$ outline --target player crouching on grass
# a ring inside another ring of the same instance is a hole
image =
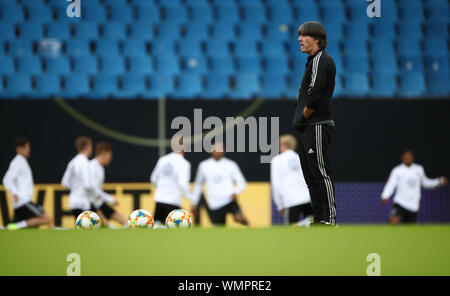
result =
[[[50,227],[54,227],[50,217],[44,212],[42,207],[32,202],[33,188],[34,186],[32,172],[27,160],[30,156],[31,149],[29,139],[22,137],[16,139],[14,144],[16,155],[12,161],[3,179],[3,183],[5,187],[11,194],[14,212],[14,222],[7,225],[7,230],[15,230],[28,227],[36,227],[40,225],[47,225]]]
[[[105,175],[105,171],[104,167],[108,166],[112,160],[113,153],[111,145],[105,142],[99,142],[96,146],[96,154],[94,159],[90,160],[89,165],[91,177],[93,182],[97,189],[97,190],[89,192],[89,199],[92,206],[92,210],[96,212],[100,216],[103,226],[113,228],[115,227],[110,222],[110,220],[114,220],[118,222],[123,226],[127,226],[127,220],[121,214],[117,212],[106,203],[117,205],[118,203],[114,197],[103,191],[103,187]],[[96,195],[97,191],[101,194]]]
[[[447,177],[441,177],[433,179],[429,179],[425,174],[423,166],[414,163],[414,154],[410,149],[406,149],[402,154],[402,163],[394,168],[391,172],[388,181],[385,186],[382,195],[382,203],[386,204],[393,193],[396,192],[393,199],[394,204],[390,213],[389,224],[410,223],[416,223],[417,219],[417,215],[420,206],[421,192],[421,187],[428,188],[435,188],[439,186],[446,185],[448,181]]]
[[[271,178],[272,196],[275,204],[281,215],[283,215],[286,224],[293,224],[299,226],[309,227],[313,219],[313,214],[309,191],[302,172],[299,156],[295,151],[297,144],[296,138],[291,135],[281,135],[279,143],[279,148],[280,154],[274,157],[271,162]],[[300,215],[303,215],[303,219],[300,221]]]
[[[192,198],[192,211],[196,217],[197,213],[197,205],[201,195],[203,184],[206,183],[206,196],[208,204],[211,221],[213,225],[225,225],[227,212],[233,214],[235,222],[248,226],[248,222],[244,216],[237,202],[237,195],[241,193],[246,187],[246,181],[236,162],[224,157],[225,152],[223,143],[216,143],[212,149],[211,157],[201,162],[198,168]]]

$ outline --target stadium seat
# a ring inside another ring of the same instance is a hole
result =
[[[176,51],[175,46],[175,42],[166,40],[162,41],[158,40],[154,40],[151,44],[151,53],[154,55],[175,55]]]
[[[345,25],[346,37],[348,39],[357,39],[368,40],[370,36],[368,24],[362,23],[348,23]]]
[[[379,53],[372,55],[372,69],[373,71],[378,73],[393,74],[397,74],[398,72],[398,67],[396,57],[394,52],[392,51],[387,51],[382,54]]]
[[[226,73],[219,74],[215,73],[211,75],[206,75],[205,80],[205,86],[203,90],[198,96],[205,99],[220,99],[225,97],[230,90],[229,77]]]
[[[278,41],[290,41],[291,35],[289,31],[289,27],[287,25],[281,24],[269,24],[264,27],[265,35],[265,40],[269,40],[277,42]]]
[[[12,58],[10,57],[0,57],[0,75],[9,74],[14,74],[15,72],[14,62]],[[0,84],[2,84],[1,82]]]
[[[293,72],[295,76],[303,76],[303,74],[305,71],[305,67],[307,62],[306,58],[303,57],[299,55],[292,58],[291,59],[291,63],[293,68]],[[298,86],[299,86],[298,84],[297,88],[298,90]]]
[[[290,7],[290,5],[289,0],[266,0],[266,4],[269,6],[276,7]]]
[[[65,49],[65,53],[69,56],[87,56],[91,54],[91,51],[90,46],[88,41],[86,40],[71,39],[71,40],[66,41],[63,46]]]
[[[210,57],[230,57],[231,53],[230,52],[230,47],[228,41],[216,40],[207,40],[206,42],[205,40],[206,55]]]
[[[55,38],[63,40],[67,40],[71,38],[71,29],[69,24],[67,23],[63,23],[53,22],[45,25],[46,29],[46,37],[51,38]]]
[[[258,41],[262,39],[263,37],[261,24],[257,23],[244,23],[237,25],[238,38],[242,40],[251,41]]]
[[[151,58],[149,57],[132,57],[128,58],[128,64],[129,72],[135,74],[143,74],[148,75],[153,73],[154,71],[153,63]]]
[[[352,97],[364,97],[368,95],[370,91],[369,81],[368,76],[366,73],[351,72],[347,72],[343,75],[345,79],[345,94]]]
[[[71,72],[70,62],[68,58],[64,57],[53,59],[54,58],[44,59],[45,72],[49,74],[59,75],[63,75],[70,74]]]
[[[186,57],[201,57],[203,54],[202,49],[201,42],[194,40],[191,39],[188,39],[177,42],[179,54]]]
[[[419,22],[405,22],[407,21],[399,23],[398,27],[399,31],[398,38],[400,40],[418,40],[422,39],[422,34],[423,36],[422,29],[422,24]]]
[[[367,58],[368,56],[368,50],[367,43],[365,40],[361,39],[352,39],[350,40],[346,40],[346,41],[343,45],[345,55],[348,56],[363,58]]]
[[[193,22],[203,24],[208,24],[214,22],[214,15],[213,10],[211,7],[207,6],[193,6],[195,7],[190,7],[189,12],[190,10],[189,16],[190,22]]]
[[[129,39],[127,41],[123,43],[123,55],[127,57],[144,57],[148,55],[147,48],[147,44],[148,43],[143,40],[139,40]]]
[[[428,20],[438,21],[447,22],[448,24],[449,16],[449,9],[443,9],[439,7],[430,7],[426,9],[426,11]]]
[[[85,74],[83,75],[96,74],[98,71],[98,62],[96,57],[90,56],[79,56],[73,58],[73,73],[78,74]]]
[[[18,24],[19,37],[24,40],[38,40],[42,38],[43,38],[43,28],[41,24],[39,23],[30,22],[26,22],[19,25]]]
[[[286,75],[290,72],[288,61],[285,56],[281,56],[283,57],[268,57],[264,58],[264,73],[271,73],[281,75]]]
[[[172,92],[173,92],[174,88],[174,83],[173,76],[171,75],[162,75],[159,73],[156,75],[152,75],[150,78],[150,85],[149,89],[145,92],[144,97],[147,98],[157,98],[161,97],[166,96]]]
[[[91,2],[89,1],[84,1],[83,5],[82,6],[82,15],[83,21],[89,22],[102,23],[106,22],[107,20],[107,16],[106,9],[103,5],[99,5],[85,6],[86,2]],[[65,8],[61,8],[59,12],[57,13],[61,16],[58,19],[58,21],[70,20],[71,19],[67,17]]]
[[[271,24],[276,25],[282,25],[280,24],[288,25],[294,22],[294,12],[292,8],[288,6],[275,6],[271,5],[268,7],[269,15],[269,19]]]
[[[388,52],[395,54],[395,50],[393,41],[390,39],[373,39],[370,41],[371,53],[373,55],[377,55],[375,56],[381,57]]]
[[[52,12],[50,8],[46,6],[38,7],[40,6],[30,6],[28,2],[25,7],[28,17],[28,21],[36,23],[45,23],[52,22],[53,20]]]
[[[7,23],[22,23],[24,20],[24,10],[21,6],[15,5],[0,5],[0,7],[1,21]]]
[[[398,92],[400,96],[405,97],[420,97],[424,95],[426,91],[425,82],[424,77],[422,73],[414,72],[403,72],[400,78],[400,86]]]
[[[233,60],[231,58],[227,57],[212,57],[214,58],[210,58],[210,73],[214,75],[219,74],[225,74],[230,75],[234,73],[235,72]]]
[[[153,25],[145,22],[138,22],[130,24],[130,37],[131,39],[142,40],[148,41],[153,39],[154,37]]]
[[[234,51],[233,51],[235,56],[240,57],[257,57],[258,55],[258,44],[254,41],[240,40],[236,40],[233,45]]]
[[[423,72],[423,61],[421,56],[400,56],[399,59],[399,66],[401,71],[406,72]]]
[[[105,74],[112,74],[119,75],[124,73],[125,71],[125,65],[124,61],[122,57],[114,56],[101,56],[103,57],[99,57],[98,62],[99,60],[99,65],[100,73]]]
[[[165,8],[168,7],[178,7],[183,6],[183,0],[172,0],[170,1],[159,1],[159,5],[160,5]]]
[[[0,40],[6,40],[13,39],[16,37],[15,34],[15,27],[13,23],[5,22],[0,22]]]
[[[342,24],[346,22],[346,17],[345,10],[343,5],[339,5],[335,6],[328,6],[322,7],[322,11],[323,19],[325,19],[329,21],[334,23],[338,23]],[[325,2],[325,3],[329,4],[333,3],[331,1],[329,2]]]
[[[301,80],[303,73],[299,74],[292,72],[287,77],[287,87],[284,94],[287,97],[294,99],[297,97],[300,86]]]
[[[447,97],[450,95],[450,84],[448,83],[449,79],[449,76],[447,72],[447,74],[435,73],[431,73],[427,74],[426,78],[427,80],[427,86],[428,94],[432,96]]]
[[[136,7],[136,20],[140,22],[145,22],[149,24],[156,24],[160,22],[161,20],[161,14],[159,6],[157,6],[150,1],[147,1],[143,2],[148,4],[146,5],[140,4],[136,5],[135,1],[133,3]]]
[[[249,73],[254,74],[258,74],[262,72],[261,62],[260,62],[259,58],[253,57],[241,57],[236,59],[237,70],[238,74],[245,73],[245,74]]]
[[[101,75],[96,75],[92,77],[93,84],[93,88],[89,96],[95,99],[105,99],[113,96],[113,94],[117,93],[118,89],[117,81],[117,77],[116,75],[104,74],[99,74]]]
[[[88,76],[79,74],[72,74],[70,75],[63,76],[63,88],[58,95],[64,99],[74,99],[80,97],[89,96],[90,89]]]
[[[110,17],[110,20],[114,21],[118,21],[126,23],[131,23],[134,19],[134,13],[132,7],[131,7],[127,5],[110,5],[108,0],[108,5]]]
[[[9,97],[20,97],[28,95],[32,93],[32,88],[31,77],[27,74],[21,74],[5,75],[6,86],[4,90],[1,94],[1,96],[6,98]]]
[[[168,23],[179,24],[187,23],[188,21],[188,17],[186,8],[182,5],[181,6],[165,7],[163,11],[164,11],[164,22]]]
[[[42,65],[41,61],[38,57],[30,56],[26,56],[17,59],[17,71],[20,73],[32,75],[34,74],[38,74],[42,73]]]
[[[61,91],[61,82],[59,76],[60,75],[55,75],[45,74],[43,75],[37,75],[35,78],[35,88],[32,94],[28,95],[31,97],[36,98],[47,98],[50,96],[54,96],[58,95]]]
[[[408,1],[409,2],[404,2],[399,4],[400,10],[399,9],[401,20],[401,22],[409,20],[411,21],[412,20],[416,22],[423,22],[425,18],[424,16],[424,12],[421,1],[416,1],[412,2]]]
[[[219,23],[223,23],[231,25],[240,22],[239,11],[237,6],[228,6],[230,7],[224,6],[226,7],[219,7],[221,8],[216,7],[216,13],[217,19],[216,19]],[[233,2],[231,1],[221,1],[224,2]]]
[[[235,75],[234,80],[234,87],[228,94],[230,98],[237,99],[250,99],[259,93],[261,87],[258,74],[248,73],[242,73],[242,72]]]
[[[78,39],[93,40],[97,39],[99,35],[98,30],[98,24],[93,22],[78,22],[80,23],[72,24],[72,27],[74,31],[74,37]]]
[[[370,96],[376,98],[382,98],[391,97],[395,96],[395,95],[397,88],[397,84],[396,75],[392,73],[381,73],[377,72],[372,75],[372,81],[373,85],[372,90]]]
[[[234,40],[235,36],[235,26],[229,23],[216,23],[211,27],[212,31],[212,38],[210,39],[221,41],[229,41]]]
[[[419,40],[400,40],[402,41],[397,41],[397,52],[399,57],[411,57],[411,56],[415,57],[420,56],[422,55],[422,51],[421,47],[420,42]]]
[[[101,36],[104,38],[111,39],[126,39],[127,35],[127,28],[125,23],[119,22],[115,21],[117,22],[110,22],[100,25]]]
[[[426,35],[431,36],[448,36],[448,24],[445,22],[438,22],[431,20],[429,22],[425,23],[425,31]]]
[[[158,25],[158,33],[157,38],[158,40],[169,41],[174,41],[181,38],[180,28],[180,24],[176,23],[162,23]]]
[[[261,89],[258,93],[258,95],[264,98],[277,99],[282,97],[286,91],[286,78],[284,74],[276,74],[271,72],[267,72],[271,74],[266,74],[262,75],[262,85]]]
[[[428,38],[424,44],[424,51],[426,56],[429,57],[447,57],[449,56],[448,52],[449,52],[447,40],[441,37],[435,37],[431,38]]]
[[[445,76],[449,76],[449,67],[448,62],[449,62],[448,58],[442,57],[427,57],[426,60],[426,67],[427,73],[433,73],[433,74]]]
[[[285,57],[286,53],[285,50],[284,45],[282,42],[271,40],[266,40],[261,42],[261,52],[263,56],[268,57]]]
[[[209,4],[208,0],[186,0],[185,2],[187,6],[194,7],[205,7],[209,6]]]
[[[181,60],[183,60],[184,70],[186,73],[195,74],[204,74],[208,72],[208,67],[207,60],[205,57],[201,56],[192,56],[190,57],[186,56]]]
[[[95,53],[99,56],[119,56],[120,54],[120,45],[118,41],[113,39],[99,39],[94,42],[95,46]]]
[[[347,55],[344,59],[345,67],[346,71],[353,72],[362,72],[367,74],[368,73],[370,69],[369,60],[367,57],[363,57],[357,56]]]
[[[118,92],[112,94],[114,98],[126,99],[130,99],[142,96],[147,90],[147,84],[146,79],[147,81],[147,76],[139,74],[131,73],[132,74],[123,75],[119,78],[120,86]]]
[[[157,71],[157,72],[162,73],[168,75],[178,74],[180,71],[180,64],[178,58],[175,56],[160,55],[162,56],[156,56],[155,59],[155,63]]]
[[[194,41],[198,41],[207,40],[209,37],[209,30],[208,26],[202,23],[194,22],[196,23],[190,23],[186,24],[184,34],[185,39]]]
[[[375,22],[371,23],[371,24],[373,35],[376,39],[385,39],[383,40],[389,39],[393,40],[396,36],[395,24],[394,22],[386,21],[382,20],[384,21]]]
[[[28,56],[34,55],[33,45],[31,41],[29,40],[22,40],[14,39],[16,40],[11,40],[7,41],[9,55],[17,57]]]
[[[319,10],[317,7],[312,7],[308,8],[307,6],[305,7],[301,6],[303,7],[298,7],[294,8],[294,22],[296,22],[300,24],[305,22],[308,21],[316,21],[320,19]]]
[[[337,74],[336,73],[335,82],[335,87],[333,92],[332,99],[337,99],[342,97],[345,93],[344,89],[341,75]]]
[[[177,87],[174,92],[172,92],[170,96],[177,99],[191,99],[195,98],[200,95],[203,89],[201,76],[194,74],[182,74],[177,77],[178,84],[177,82]]]
[[[243,21],[246,23],[256,23],[261,24],[266,22],[266,11],[264,6],[260,5],[258,6],[250,6],[244,7],[242,8],[243,16]]]

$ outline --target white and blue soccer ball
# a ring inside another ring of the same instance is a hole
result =
[[[100,218],[95,212],[91,211],[84,211],[77,217],[76,222],[76,227],[79,229],[92,229],[99,228],[103,225]]]
[[[192,226],[192,222],[190,214],[186,211],[181,209],[176,209],[169,213],[169,214],[166,219],[166,226],[169,228],[188,228]]]

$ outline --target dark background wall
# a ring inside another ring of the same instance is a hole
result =
[[[333,102],[336,125],[331,155],[333,169],[337,181],[385,181],[390,171],[399,161],[399,154],[404,147],[409,146],[415,151],[417,162],[423,164],[428,176],[449,175],[450,161],[450,141],[449,137],[450,117],[450,100],[416,100],[338,99]],[[147,182],[152,169],[158,158],[158,148],[140,146],[112,139],[89,128],[72,117],[53,100],[0,100],[0,124],[1,128],[0,163],[0,175],[3,176],[14,153],[12,146],[13,139],[19,135],[24,135],[32,139],[32,154],[30,161],[36,183],[51,182],[59,182],[68,161],[75,155],[74,140],[79,135],[91,136],[95,141],[106,140],[113,145],[115,154],[113,162],[107,170],[107,182]],[[67,102],[80,113],[94,121],[113,130],[132,135],[149,138],[158,138],[158,101],[129,100],[115,101],[76,100]],[[169,129],[171,120],[178,115],[192,118],[194,108],[202,108],[203,118],[214,115],[224,119],[228,116],[236,117],[252,103],[252,101],[231,101],[191,100],[187,101],[167,100],[166,105],[166,132],[168,137],[175,132]],[[293,113],[293,103],[287,100],[265,100],[251,116],[280,117],[280,133],[295,133],[290,126]],[[236,153],[229,153],[228,157],[237,161],[247,179],[251,181],[261,180],[265,181],[269,180],[269,164],[260,164],[260,153]],[[192,164],[192,172],[194,175],[199,162],[209,156],[205,151],[200,153],[189,153],[185,156]]]

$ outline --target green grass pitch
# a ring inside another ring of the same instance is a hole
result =
[[[450,226],[441,225],[387,227],[385,226],[341,226],[336,229],[320,227],[313,228],[277,227],[256,229],[246,228],[198,228],[183,230],[158,229],[154,230],[105,229],[93,230],[38,230],[0,231],[0,275],[65,275],[68,264],[66,258],[69,253],[78,253],[81,258],[81,275],[256,275],[366,275],[366,269],[369,264],[366,260],[368,253],[379,253],[381,260],[381,275],[450,275]]]

